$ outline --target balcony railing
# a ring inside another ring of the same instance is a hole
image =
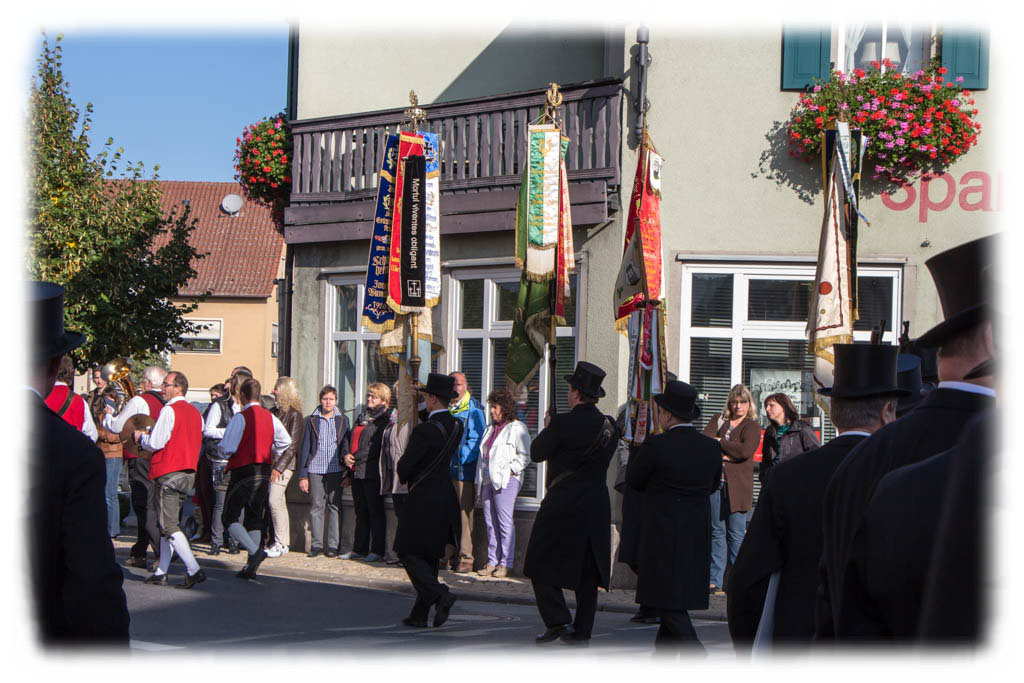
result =
[[[539,90],[425,106],[429,120],[420,128],[438,133],[440,160],[441,190],[496,189],[520,184],[526,152],[528,124],[538,119],[546,98],[545,90]],[[404,107],[391,110],[297,121],[292,124],[294,145],[292,206],[364,200],[374,196],[387,134],[396,132],[403,120]],[[566,163],[570,181],[603,180],[606,185],[620,184],[621,104],[622,89],[619,81],[607,81],[564,87],[560,112],[569,141]]]

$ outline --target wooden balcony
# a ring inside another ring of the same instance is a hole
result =
[[[437,133],[440,149],[441,233],[513,230],[515,204],[526,156],[526,126],[539,118],[546,97],[544,89],[426,106],[428,121],[422,128]],[[404,108],[293,122],[293,190],[289,207],[285,211],[285,240],[291,243],[370,239],[377,182],[387,134],[396,132],[404,117]],[[596,225],[608,218],[607,193],[620,184],[622,86],[620,81],[604,81],[563,87],[561,114],[569,141],[567,158],[573,221],[576,226]]]

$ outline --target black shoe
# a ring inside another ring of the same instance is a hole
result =
[[[236,574],[236,576],[243,579],[250,580],[255,576],[261,563],[267,556],[265,550],[261,548],[257,550],[257,552],[249,557],[244,568]]]
[[[449,593],[440,598],[436,604],[433,626],[438,627],[442,626],[448,619],[451,608],[455,604],[457,597]]]
[[[328,549],[330,550],[325,551],[324,555],[328,558],[336,558],[337,556],[337,551],[332,549]]]
[[[639,612],[631,617],[629,621],[635,623],[652,624],[656,624],[660,623],[660,618],[655,615],[643,612]]]
[[[209,551],[208,550],[208,555],[213,556],[219,555],[221,551],[220,545],[216,546],[211,545],[211,547]]]
[[[176,588],[189,589],[197,584],[206,580],[206,576],[202,569],[200,569],[194,574],[190,575],[186,574],[184,582],[175,586]]]
[[[420,628],[426,628],[428,625],[425,619],[423,620],[418,620],[413,618],[410,616],[403,619],[402,622],[405,626]]]
[[[583,647],[589,647],[590,637],[584,637],[574,632],[573,633],[562,635],[559,640],[564,644],[572,646]]]
[[[147,561],[145,557],[132,556],[126,561],[125,566],[143,568],[143,569],[147,568]]]
[[[315,548],[315,547],[308,551],[307,556],[311,558],[319,555],[323,552],[321,548]]]
[[[240,550],[238,544],[232,541],[227,547],[227,554],[239,554]]]
[[[166,574],[153,574],[146,579],[145,579],[144,583],[152,585],[159,585],[164,586],[168,585],[168,580]]]
[[[555,640],[564,635],[570,635],[575,632],[573,627],[570,623],[549,628],[542,634],[535,638],[535,642],[539,644],[550,642]]]

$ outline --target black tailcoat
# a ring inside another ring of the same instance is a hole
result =
[[[811,640],[814,634],[819,564],[822,546],[822,505],[826,486],[836,469],[851,450],[865,439],[864,434],[839,435],[820,448],[798,455],[773,467],[761,492],[751,520],[730,576],[727,601],[727,610],[730,633],[736,650],[750,649],[760,621],[771,574],[777,571],[781,573],[774,614],[773,643],[797,643]]]
[[[414,481],[429,467],[438,460],[441,449],[445,447],[445,439],[438,427],[428,422],[437,422],[443,425],[447,434],[455,433],[454,446],[447,449],[449,458],[440,457],[440,463],[435,465],[423,480],[410,489],[396,532],[395,550],[398,555],[416,555],[437,560],[445,555],[445,545],[449,543],[458,548],[461,531],[459,504],[449,473],[450,454],[459,446],[462,422],[446,411],[432,415],[428,420],[417,425],[412,431],[405,451],[397,464],[397,474],[401,482],[407,484]]]
[[[915,464],[897,469],[882,478],[868,507],[861,527],[852,542],[841,598],[843,609],[836,622],[836,640],[877,640],[907,642],[917,638],[927,576],[937,537],[939,522],[950,483],[959,491],[964,483],[952,481],[954,460],[958,451],[977,461],[979,450],[990,441],[973,426],[964,432],[958,446]],[[958,576],[950,593],[942,597],[951,602],[965,590],[967,576],[977,573],[978,552],[950,558],[950,566],[942,568]]]
[[[37,619],[44,642],[102,642],[127,647],[129,640],[129,615],[124,594],[122,568],[117,564],[108,530],[105,497],[106,472],[103,454],[95,444],[48,408],[35,393],[28,395],[30,424],[28,438],[30,469],[30,489],[28,498],[29,554]]]
[[[836,471],[827,487],[823,509],[824,542],[822,559],[823,583],[815,633],[820,637],[831,638],[842,608],[841,589],[851,542],[878,482],[885,474],[899,467],[917,462],[950,448],[957,442],[965,425],[971,417],[994,405],[994,399],[981,394],[949,388],[937,388],[928,394],[915,409],[903,417],[877,431],[851,452]]]
[[[919,640],[935,643],[945,641],[976,643],[981,636],[989,595],[981,589],[988,581],[988,567],[990,556],[989,516],[992,508],[984,502],[989,500],[996,435],[1000,433],[1001,417],[998,410],[985,412],[974,419],[964,430],[964,436],[949,457],[949,475],[940,516],[937,521],[934,547],[926,576],[918,632]]]
[[[629,459],[626,482],[642,494],[642,517],[639,553],[639,571],[636,602],[649,607],[671,610],[707,609],[710,559],[710,514],[709,497],[720,485],[722,466],[721,448],[718,443],[692,427],[675,427],[662,434],[648,437],[637,453]]]
[[[548,462],[547,475],[548,489],[535,519],[527,549],[524,566],[524,575],[537,582],[575,590],[583,573],[586,552],[589,544],[600,576],[599,586],[608,587],[610,578],[611,550],[611,520],[607,478],[607,470],[617,444],[618,433],[615,429],[608,444],[587,456],[588,450],[600,433],[606,418],[595,405],[583,403],[576,406],[571,412],[553,415],[548,427],[541,431],[531,444],[531,459],[536,462]],[[552,487],[550,482],[562,473],[575,471]]]

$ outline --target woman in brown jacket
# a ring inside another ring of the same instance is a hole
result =
[[[747,516],[753,505],[753,491],[754,455],[760,440],[761,430],[757,415],[757,407],[748,388],[742,384],[736,384],[729,392],[724,411],[711,417],[704,430],[704,434],[718,440],[722,449],[723,471],[722,487],[710,496],[712,536],[709,592],[721,593],[726,562],[726,545],[730,564],[734,562],[745,534]]]

